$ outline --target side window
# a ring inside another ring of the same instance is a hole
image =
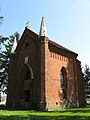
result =
[[[64,74],[61,70],[60,73],[60,82],[62,88],[64,85]]]
[[[63,99],[67,99],[67,77],[66,70],[63,66],[60,72],[60,83],[62,90],[62,95]]]

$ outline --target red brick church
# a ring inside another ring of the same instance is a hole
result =
[[[75,107],[80,107],[85,106],[85,99],[84,86],[83,75],[82,75],[80,62],[77,58],[78,54],[54,42],[49,39],[48,36],[44,17],[42,17],[41,25],[39,35],[34,32],[27,27],[25,29],[18,44],[15,38],[14,43],[12,47],[9,69],[8,90],[7,103],[7,107],[14,108],[37,109],[35,110],[51,110],[64,108]]]

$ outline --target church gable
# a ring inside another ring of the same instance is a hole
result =
[[[38,35],[37,35],[33,32],[27,28],[25,28],[25,30],[20,40],[20,42],[17,47],[16,52],[17,66],[18,70],[17,68],[18,73],[24,64],[29,64],[32,68],[35,74],[36,74],[37,70],[38,65],[37,67],[38,59]]]
[[[18,52],[22,51],[23,48],[26,52],[28,47],[29,48],[31,46],[33,50],[33,47],[35,51],[36,50],[38,46],[38,40],[37,42],[38,36],[38,35],[33,32],[26,27],[20,40],[17,47],[16,52],[18,55]]]
[[[18,70],[17,70],[18,72],[20,68],[25,64],[26,60],[27,57],[28,59],[28,61],[27,61],[31,67],[32,65],[33,69],[36,63],[37,65],[38,57],[38,35],[37,35],[33,32],[27,28],[25,28],[24,32],[18,44],[17,48],[15,52],[16,52],[16,56],[15,54],[16,57],[15,57],[17,61],[16,65],[17,65]],[[37,61],[32,61],[35,59]]]

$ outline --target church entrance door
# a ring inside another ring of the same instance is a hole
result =
[[[25,98],[24,107],[27,109],[31,109],[32,107],[32,80],[30,79],[28,79],[24,81],[24,100]]]
[[[27,109],[32,109],[33,105],[33,82],[34,78],[33,75],[33,71],[31,67],[28,63],[25,63],[22,67],[20,71],[20,81],[19,85],[20,85],[19,89],[20,93],[19,94],[19,98],[20,106]]]

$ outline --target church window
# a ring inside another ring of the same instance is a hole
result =
[[[26,80],[31,79],[31,72],[28,70],[26,74]]]
[[[63,67],[60,72],[60,83],[62,90],[62,95],[63,99],[67,99],[67,84],[66,75],[66,71],[64,67]]]
[[[61,70],[60,75],[60,77],[61,87],[65,86],[64,85],[64,74]]]
[[[29,44],[28,41],[25,45],[25,48],[29,48]]]

